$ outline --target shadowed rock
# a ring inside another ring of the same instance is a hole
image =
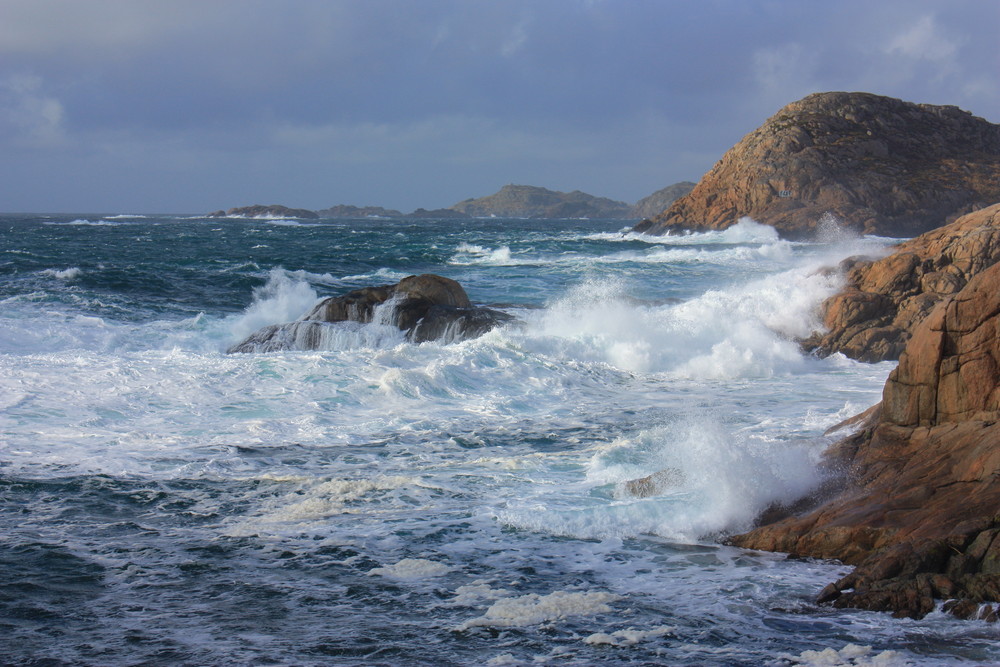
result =
[[[880,409],[871,412],[857,433],[834,446],[829,455],[845,472],[843,491],[814,511],[785,519],[730,539],[737,546],[840,560],[857,568],[849,575],[825,588],[818,599],[836,606],[891,611],[898,616],[920,618],[935,608],[935,600],[950,600],[947,609],[960,617],[996,620],[1000,590],[1000,265],[995,264],[976,275],[961,291],[943,300],[915,330],[886,384]]]
[[[322,300],[296,322],[265,327],[228,349],[228,353],[245,352],[267,352],[292,349],[297,350],[323,349],[327,328],[336,323],[372,323],[391,326],[405,332],[407,339],[413,342],[436,340],[454,341],[476,337],[497,326],[513,320],[512,316],[494,309],[473,306],[460,284],[453,280],[432,274],[406,277],[397,284],[363,288],[339,297],[332,297]]]

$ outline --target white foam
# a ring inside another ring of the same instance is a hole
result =
[[[611,612],[610,603],[620,600],[621,596],[605,592],[582,592],[556,591],[547,595],[529,594],[518,597],[501,598],[492,604],[481,617],[473,618],[454,629],[460,632],[475,627],[508,628],[523,627],[553,622],[576,616],[589,616]]]
[[[904,667],[912,663],[896,651],[888,650],[874,655],[872,646],[861,646],[853,644],[848,644],[842,649],[838,650],[831,648],[820,650],[807,650],[798,655],[783,653],[779,657],[790,662],[794,665],[805,667]]]
[[[583,638],[584,643],[592,645],[633,646],[641,642],[654,638],[671,634],[676,630],[676,626],[661,626],[648,630],[637,630],[633,628],[629,628],[611,633],[595,633]]]
[[[258,329],[269,325],[290,322],[296,320],[309,310],[320,299],[317,293],[305,280],[293,278],[284,269],[276,268],[270,271],[267,282],[264,286],[253,289],[253,301],[242,314],[231,319],[229,323],[231,342],[236,342],[243,339]]]
[[[47,269],[41,272],[44,275],[52,276],[61,280],[73,280],[81,276],[83,272],[79,267],[70,267],[62,270],[51,269]]]
[[[509,246],[501,246],[495,249],[486,248],[471,244],[461,243],[456,249],[458,253],[449,260],[449,264],[462,265],[505,266],[526,265],[537,264],[540,260],[534,259],[514,258]]]
[[[793,338],[804,337],[819,326],[815,308],[838,287],[839,279],[802,268],[714,291],[680,304],[661,306],[642,305],[629,297],[640,290],[620,282],[606,280],[583,282],[540,314],[528,314],[530,331],[551,342],[560,341],[565,354],[580,359],[605,362],[624,370],[647,373],[669,373],[676,377],[710,379],[764,377],[801,370],[804,360]]]
[[[452,570],[449,566],[443,563],[426,559],[416,558],[406,558],[396,563],[386,566],[374,568],[367,573],[371,575],[377,575],[400,580],[416,580],[441,576]]]
[[[449,601],[449,605],[458,606],[476,606],[486,601],[490,601],[511,596],[511,591],[504,589],[495,589],[483,582],[476,582],[472,584],[461,586],[456,589],[454,598]]]

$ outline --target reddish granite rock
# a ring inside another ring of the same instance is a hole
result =
[[[824,332],[814,334],[802,342],[804,348],[824,356],[838,351],[857,360],[871,362],[898,358],[916,325],[943,299],[960,291],[973,276],[1000,260],[1000,203],[966,215],[949,225],[933,230],[899,245],[891,255],[880,259],[851,258],[842,264],[846,280],[845,288],[823,304]]]
[[[953,599],[949,610],[964,617],[978,616],[978,603],[1000,601],[1000,265],[994,265],[976,275],[963,290],[941,302],[917,328],[885,386],[881,408],[870,413],[859,432],[831,449],[831,466],[840,466],[847,480],[841,492],[809,513],[786,518],[730,540],[738,546],[840,560],[857,567],[850,575],[824,589],[819,599],[840,606],[892,611],[900,616],[921,617],[933,609],[935,599]],[[983,610],[984,618],[997,618],[994,610]]]
[[[916,104],[865,93],[830,92],[814,94],[784,107],[726,153],[689,194],[675,201],[666,211],[637,225],[635,230],[655,234],[691,230],[724,229],[746,216],[775,227],[787,238],[812,235],[828,212],[856,231],[896,237],[912,237],[1000,199],[1000,127],[956,107]]]

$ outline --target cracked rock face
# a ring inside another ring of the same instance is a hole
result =
[[[827,587],[819,598],[839,606],[892,611],[898,616],[921,617],[934,608],[934,599],[951,600],[949,610],[959,616],[995,619],[1000,609],[980,604],[1000,602],[1000,313],[1000,265],[994,265],[977,274],[960,292],[942,301],[917,328],[885,385],[881,410],[873,411],[858,433],[834,446],[831,456],[838,460],[847,479],[843,491],[811,512],[766,525],[730,541],[739,546],[841,560],[857,567],[853,573]]]
[[[1000,203],[964,216],[950,224],[903,243],[890,255],[881,259],[851,258],[842,263],[846,285],[841,291],[822,304],[825,330],[802,341],[803,348],[823,356],[838,352],[857,360],[868,362],[898,359],[916,326],[943,300],[958,293],[977,274],[1000,260]]]
[[[1000,200],[1000,127],[953,106],[920,105],[866,93],[831,92],[814,94],[786,106],[729,150],[689,193],[675,201],[666,211],[637,225],[635,230],[655,234],[693,230],[725,229],[745,216],[775,227],[786,238],[814,235],[827,212],[858,232],[905,238],[916,236],[968,212]]]

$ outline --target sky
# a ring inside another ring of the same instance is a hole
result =
[[[784,105],[811,93],[836,90],[863,91],[924,103],[953,104],[995,123],[1000,122],[1000,0],[211,0],[0,0],[0,212],[196,213],[258,203],[318,209],[340,204],[383,206],[400,210],[446,207],[467,198],[489,195],[508,183],[577,190],[630,203],[679,180],[697,181],[724,152]]]

